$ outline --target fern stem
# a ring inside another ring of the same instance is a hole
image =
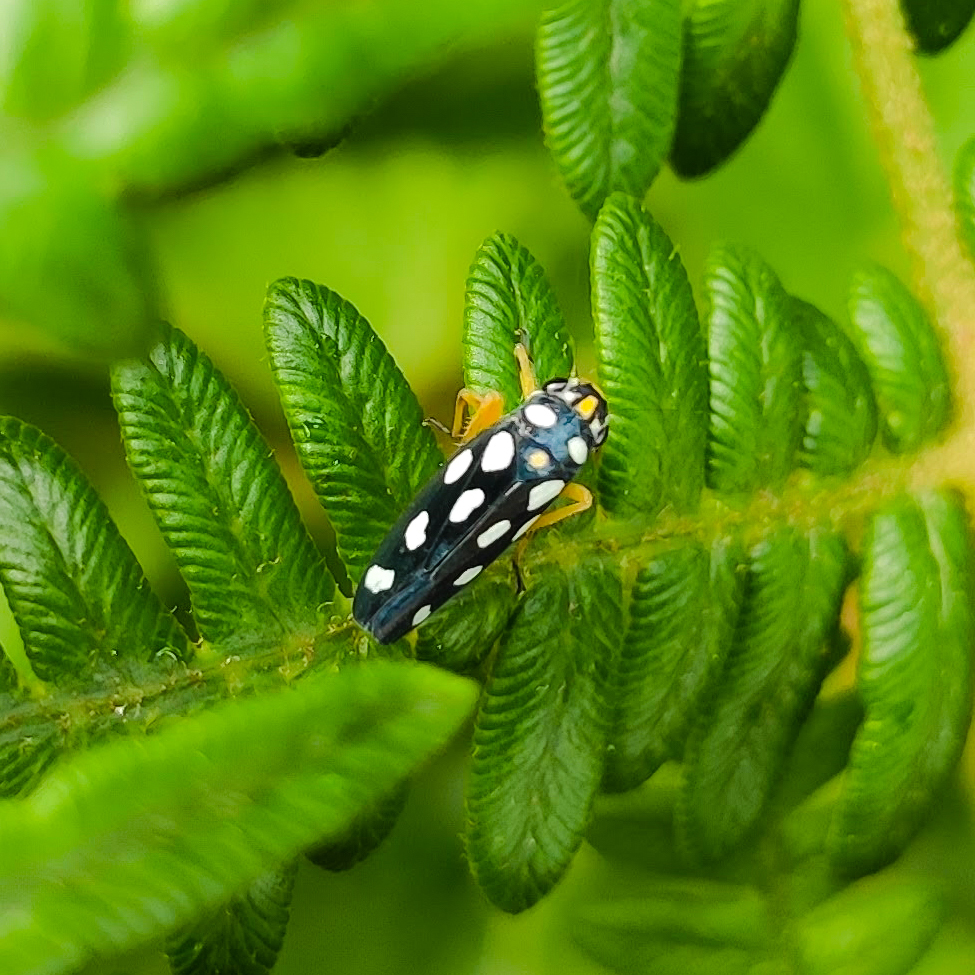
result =
[[[852,43],[854,61],[860,80],[906,248],[911,258],[914,289],[943,331],[956,381],[954,392],[960,439],[970,439],[975,428],[975,270],[962,252],[958,236],[949,185],[937,157],[933,120],[923,94],[910,37],[906,30],[897,0],[844,0],[847,28]],[[967,484],[975,484],[970,453],[966,471],[956,471],[958,456],[944,473],[962,473]]]

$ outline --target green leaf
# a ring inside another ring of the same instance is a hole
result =
[[[941,928],[934,940],[917,965],[911,969],[911,975],[964,975],[970,966],[971,958],[975,956],[975,934],[968,928],[956,923],[948,923]]]
[[[374,330],[350,303],[321,285],[286,277],[270,286],[265,306],[265,333],[277,386],[300,460],[335,529],[337,549],[355,582],[402,510],[444,459],[405,379]]]
[[[620,579],[611,568],[596,562],[563,569],[547,566],[545,575],[533,580],[495,662],[475,726],[473,759],[468,788],[468,855],[475,877],[490,900],[504,910],[515,913],[533,905],[562,877],[580,843],[602,772],[607,720],[606,681],[610,662],[615,651],[613,633],[622,614]]]
[[[26,708],[18,708],[21,695],[4,694],[0,699],[0,798],[4,799],[24,794],[31,790],[58,756],[62,746],[59,729],[48,714],[28,712]]]
[[[854,338],[870,374],[879,409],[883,438],[889,449],[896,453],[910,452],[933,438],[946,426],[951,414],[951,394],[947,371],[938,336],[920,303],[892,273],[878,265],[861,270],[852,280],[849,298],[849,309]]]
[[[704,284],[710,375],[710,424],[708,450],[708,484],[720,492],[747,492],[781,484],[793,468],[805,429],[801,344],[792,315],[791,301],[772,269],[754,253],[744,248],[726,246],[713,249],[707,263]]]
[[[59,741],[56,729],[52,727],[50,721],[38,721],[30,723],[20,722],[9,730],[5,728],[0,735],[0,798],[5,799],[25,794],[32,789],[59,754]]]
[[[854,691],[849,690],[832,697],[819,697],[796,739],[785,775],[776,792],[774,802],[779,809],[790,810],[801,805],[804,801],[845,769],[852,744],[863,718],[862,704]]]
[[[0,644],[0,694],[10,694],[14,697],[19,697],[18,686],[19,688],[19,681],[16,669],[11,660]]]
[[[232,972],[236,975],[270,975],[280,953],[289,917],[295,869],[292,865],[280,870],[269,872],[257,878],[248,888],[215,911],[206,915],[181,934],[170,939],[167,951],[173,975],[215,975]]]
[[[903,497],[879,511],[872,520],[864,548],[860,603],[863,644],[857,681],[867,714],[853,747],[830,837],[832,857],[846,871],[864,872],[895,858],[921,825],[959,759],[970,721],[972,702],[972,647],[975,640],[973,565],[966,513],[959,497],[947,492],[930,492],[914,497]]]
[[[652,972],[656,975],[714,975],[718,972],[744,975],[761,970],[757,965],[770,951],[774,943],[767,903],[758,890],[751,887],[701,879],[658,878],[654,892],[643,897],[617,898],[589,904],[572,916],[571,935],[584,951],[615,973]]]
[[[464,360],[465,385],[480,396],[492,390],[502,393],[506,410],[513,409],[522,399],[514,348],[517,343],[525,345],[533,361],[537,382],[542,383],[552,378],[568,376],[572,370],[572,354],[563,316],[545,272],[531,254],[513,236],[497,233],[481,244],[470,269],[465,296]]]
[[[963,32],[975,14],[975,0],[900,0],[900,5],[908,30],[913,36],[919,53],[932,55],[940,53],[948,48]]]
[[[536,70],[546,141],[569,192],[586,215],[593,219],[610,193],[618,189],[642,198],[656,175],[668,150],[676,119],[681,53],[681,0],[572,0],[543,14],[536,42]]]
[[[267,446],[233,389],[205,355],[180,331],[163,326],[160,338],[145,360],[127,361],[113,369],[113,397],[119,417],[129,465],[142,485],[150,507],[190,589],[194,615],[202,637],[216,644],[276,644],[286,641],[311,641],[321,628],[322,613],[335,587],[299,516],[282,475]]]
[[[152,265],[142,232],[131,217],[104,194],[82,165],[48,152],[33,158],[25,154],[0,155],[0,304],[5,317],[45,330],[70,351],[106,359],[143,352],[151,323],[159,314]]]
[[[428,661],[455,672],[466,673],[476,667],[486,656],[504,631],[515,609],[516,601],[516,584],[512,574],[503,564],[497,568],[493,567],[478,580],[476,587],[466,587],[418,631],[418,638],[415,650],[417,659]]]
[[[603,450],[599,478],[601,504],[611,513],[623,516],[640,514],[650,518],[669,505],[684,511],[696,506],[703,485],[707,408],[706,348],[686,273],[671,240],[637,201],[617,193],[602,208],[593,231],[591,253],[592,303],[600,381],[612,414],[612,432]]]
[[[851,472],[865,460],[873,445],[877,431],[877,409],[867,369],[851,341],[834,322],[813,305],[798,299],[792,299],[792,310],[797,327],[802,336],[802,371],[806,400],[806,426],[798,459],[801,465],[820,475],[833,475]]]
[[[8,0],[0,10],[0,34],[5,40],[4,63],[0,63],[0,101],[6,113],[36,121],[43,121],[72,107],[112,77],[121,66],[130,44],[128,11],[115,0],[74,0],[68,4],[61,0]]]
[[[162,657],[183,659],[190,655],[185,634],[150,589],[133,554],[119,534],[104,505],[72,461],[54,442],[36,429],[12,418],[0,418],[0,525],[8,526],[0,535],[0,578],[34,671],[42,680],[61,683],[75,677],[92,675],[98,668],[118,666],[119,660],[150,661]]]
[[[678,175],[686,178],[701,177],[724,162],[747,138],[764,115],[792,55],[798,30],[799,0],[689,0],[685,2],[683,58],[678,118],[669,161]]]
[[[20,685],[18,674],[11,660],[0,646],[0,798],[7,798],[25,793],[35,784],[57,755],[59,743],[59,730],[46,714],[38,715],[21,706],[28,700],[28,694]]]
[[[615,717],[609,740],[603,786],[621,792],[639,785],[669,757],[679,756],[687,727],[703,694],[722,667],[733,638],[741,596],[738,549],[722,539],[709,550],[695,543],[663,551],[640,569],[631,592],[630,621],[614,676],[612,699],[615,703]]]
[[[184,57],[197,52],[204,54],[221,42],[234,40],[273,24],[288,16],[301,12],[302,0],[194,0],[190,2],[155,3],[138,9],[140,34],[154,50],[166,58]]]
[[[150,737],[118,740],[58,765],[30,797],[0,805],[0,917],[4,918],[0,950],[0,971],[37,975],[73,971],[85,961],[129,949],[190,923],[316,841],[340,834],[360,811],[377,801],[454,734],[473,706],[477,690],[471,683],[424,666],[374,663],[305,682],[295,689],[232,702],[169,725]]]
[[[737,846],[757,822],[779,778],[788,753],[812,705],[824,677],[831,665],[840,606],[849,571],[849,555],[841,537],[821,529],[803,535],[795,530],[780,529],[753,548],[746,595],[729,661],[711,699],[703,702],[686,746],[684,787],[680,799],[678,826],[682,844],[696,858],[716,860]]]
[[[400,787],[381,799],[375,806],[365,809],[351,822],[343,833],[327,843],[316,847],[306,853],[309,860],[321,868],[332,871],[345,871],[362,861],[382,843],[393,829],[406,803],[409,793],[408,787]]]
[[[591,822],[587,830],[586,839],[614,873],[618,867],[629,871],[634,868],[652,873],[683,874],[688,867],[674,841],[674,812],[683,774],[677,763],[667,763],[638,788],[623,793],[603,794],[597,797]]]
[[[428,0],[420,17],[412,0],[384,0],[376,5],[348,2],[318,4],[303,2],[249,30],[246,23],[264,18],[262,13],[225,0],[203,3],[148,3],[127,14],[134,36],[126,64],[115,80],[67,115],[56,129],[42,134],[76,159],[85,160],[114,184],[140,196],[173,193],[224,178],[262,159],[283,140],[307,140],[340,130],[347,122],[449,49],[461,52],[505,36],[533,10],[522,0],[488,0],[470,5],[449,0]]]
[[[884,873],[851,885],[798,920],[796,943],[801,970],[812,975],[891,975],[910,972],[931,943],[944,918],[945,908],[939,893],[917,880],[894,879]]]
[[[954,202],[959,232],[962,240],[966,246],[970,259],[975,260],[975,136],[964,144],[959,151],[954,171]]]

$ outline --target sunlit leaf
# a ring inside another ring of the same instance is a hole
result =
[[[152,737],[121,739],[60,764],[30,797],[0,805],[0,970],[26,975],[75,971],[84,961],[129,949],[192,922],[307,846],[340,833],[361,810],[376,802],[420,762],[447,742],[474,705],[475,688],[468,682],[421,665],[370,664],[304,683],[295,689],[233,702],[170,725]]]
[[[122,72],[63,119],[56,131],[56,144],[130,192],[151,196],[182,191],[209,181],[219,181],[262,159],[283,140],[310,140],[336,131],[448,47],[462,51],[504,35],[534,11],[522,0],[489,0],[473,4],[428,0],[420,17],[410,0],[384,0],[378,7],[349,0],[322,4],[296,3],[295,10],[270,17],[251,0],[243,4],[220,1],[201,3],[143,3],[131,12],[136,40]]]

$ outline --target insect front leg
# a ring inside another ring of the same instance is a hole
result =
[[[451,432],[454,439],[460,439],[462,443],[468,442],[480,432],[497,422],[503,414],[503,398],[501,394],[493,391],[481,396],[469,389],[463,388],[457,394],[454,417]],[[470,416],[465,427],[465,413],[469,410]]]
[[[526,347],[518,342],[514,350],[519,369],[519,380],[523,401],[533,394],[538,388],[533,366]]]

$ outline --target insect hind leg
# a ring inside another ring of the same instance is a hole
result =
[[[587,488],[571,481],[560,491],[559,498],[566,499],[569,503],[556,509],[544,512],[535,522],[529,530],[528,534],[573,516],[581,514],[590,508],[593,503],[593,495]]]

